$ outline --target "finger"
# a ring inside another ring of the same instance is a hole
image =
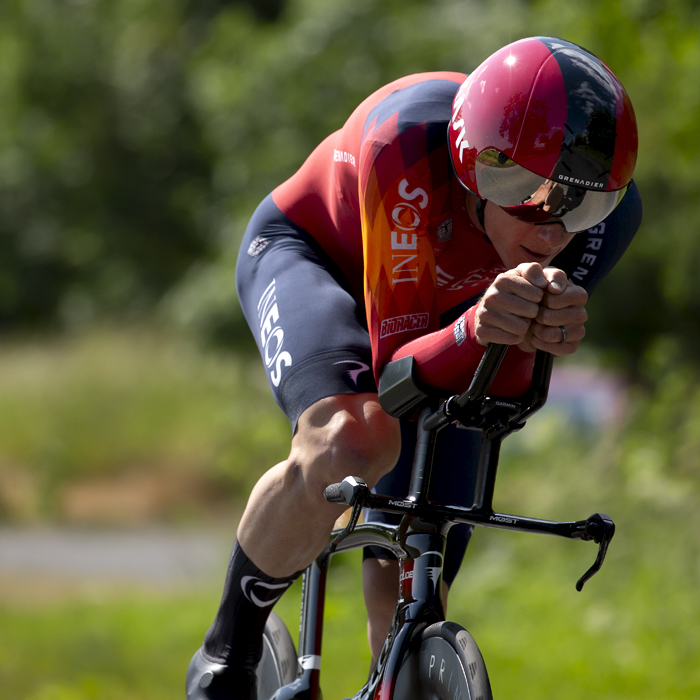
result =
[[[572,354],[576,352],[579,346],[580,340],[585,333],[585,329],[582,327],[567,329],[567,341],[561,342],[563,336],[561,330],[548,327],[541,327],[539,328],[533,328],[533,331],[529,338],[531,345],[537,349],[545,351],[559,357]],[[559,336],[558,341],[550,342],[543,340],[540,336],[541,333],[551,334],[557,331]]]
[[[547,287],[549,282],[544,273],[543,269],[539,263],[522,263],[515,268],[515,270],[518,275],[530,283],[539,288],[543,289]]]
[[[502,311],[487,306],[483,306],[477,310],[475,321],[475,331],[481,326],[491,329],[499,329],[509,334],[520,337],[524,336],[528,331],[531,323],[530,318]]]
[[[568,307],[584,307],[588,300],[588,294],[585,289],[569,282],[563,292],[557,293],[552,293],[548,290],[543,295],[541,306],[552,309],[562,309]]]
[[[542,288],[534,285],[524,277],[516,270],[512,270],[507,272],[499,274],[490,286],[484,296],[484,298],[498,294],[509,294],[533,303],[537,305],[541,302],[544,293]]]
[[[578,348],[578,343],[547,343],[533,335],[530,340],[531,345],[537,350],[542,350],[551,354],[557,357],[563,357],[575,353]]]
[[[541,308],[537,301],[530,301],[517,294],[495,290],[490,290],[483,298],[480,306],[482,313],[489,314],[495,314],[501,316],[514,316],[529,320],[536,318]]]
[[[481,345],[487,346],[491,343],[510,345],[517,345],[523,341],[524,335],[520,335],[507,332],[501,328],[483,326],[475,330],[476,341]]]
[[[548,267],[543,270],[543,273],[548,282],[548,285],[546,291],[552,294],[557,295],[562,294],[569,284],[567,276],[565,272],[555,267]]]
[[[538,349],[532,345],[532,333],[530,329],[529,329],[523,340],[517,345],[520,349],[527,353],[533,353]]]
[[[540,306],[537,316],[535,320],[540,324],[551,327],[583,325],[588,320],[588,315],[584,306],[574,306],[556,310]]]
[[[536,322],[532,322],[530,330],[533,336],[543,342],[551,345],[558,344],[577,344],[585,337],[585,326],[581,324],[571,325],[564,325],[555,327],[540,324]],[[564,335],[562,328],[566,328],[566,340],[564,340]]]

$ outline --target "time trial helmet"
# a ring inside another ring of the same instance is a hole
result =
[[[578,45],[552,37],[533,37],[514,42],[494,53],[471,73],[455,95],[448,136],[454,170],[461,183],[480,198],[491,201],[518,218],[538,222],[554,219],[561,222],[568,232],[582,231],[600,223],[620,201],[630,183],[636,162],[638,140],[635,116],[629,97],[618,79],[599,59]]]

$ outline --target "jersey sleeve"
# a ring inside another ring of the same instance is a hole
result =
[[[392,355],[392,360],[411,355],[416,359],[417,369],[417,377],[420,382],[447,393],[463,392],[467,390],[486,348],[477,342],[474,330],[475,304],[451,324],[435,333],[410,341],[399,348]],[[509,398],[521,396],[530,388],[535,353],[526,353],[516,346],[510,346],[507,351],[496,376],[490,388],[490,393],[494,396]]]

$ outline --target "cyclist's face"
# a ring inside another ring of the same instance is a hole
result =
[[[536,262],[544,267],[550,264],[554,257],[566,247],[575,234],[567,233],[562,224],[555,222],[536,224],[516,219],[491,202],[487,202],[484,213],[486,232],[506,267],[512,269],[525,262]]]

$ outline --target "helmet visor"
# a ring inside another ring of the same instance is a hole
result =
[[[565,184],[544,178],[524,168],[494,149],[487,149],[477,156],[475,167],[475,177],[480,196],[496,204],[516,218],[535,223],[542,223],[552,220],[562,223],[568,233],[583,231],[597,225],[611,213],[624,195],[627,188],[609,192],[588,189],[578,184]]]

